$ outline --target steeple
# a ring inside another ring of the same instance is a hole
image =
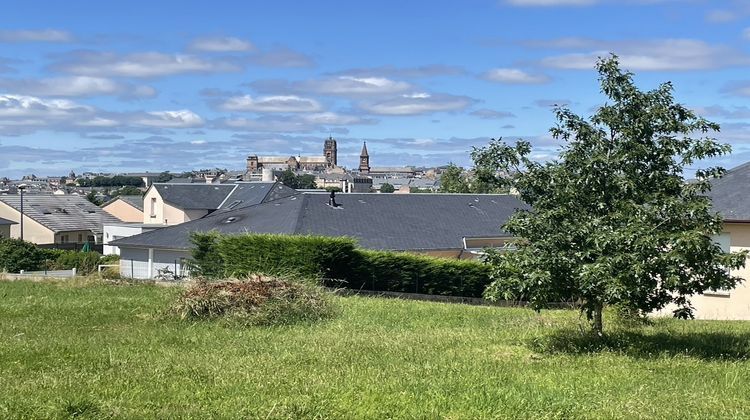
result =
[[[360,173],[369,173],[370,169],[369,162],[369,155],[366,146],[366,142],[363,142],[363,147],[360,156],[360,162],[359,169]]]
[[[337,142],[333,137],[329,135],[329,137],[324,143],[324,155],[326,159],[326,167],[330,169],[337,166]]]

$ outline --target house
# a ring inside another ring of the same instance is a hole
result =
[[[721,214],[724,220],[723,233],[714,239],[728,252],[736,252],[744,250],[750,250],[750,162],[729,170],[722,178],[712,181],[712,189],[709,195],[712,200],[713,209]],[[721,319],[750,320],[750,261],[748,261],[746,267],[731,273],[746,279],[743,283],[731,290],[707,291],[701,295],[693,296],[691,302],[695,309],[695,316],[700,319]]]
[[[300,193],[244,207],[217,211],[207,217],[114,241],[112,245],[120,247],[121,273],[124,277],[152,278],[160,268],[167,267],[179,274],[186,259],[190,258],[190,233],[214,231],[230,234],[240,234],[249,232],[300,235],[345,236],[355,238],[363,248],[383,250],[405,251],[449,258],[473,258],[484,245],[502,246],[510,237],[500,229],[502,225],[518,208],[526,207],[515,196],[505,195],[438,194],[340,194],[335,197],[336,207],[329,205],[329,195],[325,193]]]
[[[142,220],[143,224],[151,225],[156,224],[173,225],[199,219],[219,209],[258,204],[276,198],[296,194],[296,191],[277,182],[239,182],[232,184],[200,184],[188,183],[184,184],[154,183],[144,194],[143,202],[145,207]]]
[[[121,221],[90,202],[83,197],[71,195],[60,196],[52,195],[36,195],[31,194],[23,196],[23,239],[38,244],[67,244],[102,243],[103,224],[121,223]],[[21,197],[17,195],[0,196],[0,218],[6,219],[15,223],[10,230],[10,236],[14,238],[21,238]]]
[[[10,229],[12,225],[16,224],[15,222],[1,218],[0,219],[0,238],[9,238],[11,237],[11,233]]]
[[[145,225],[141,223],[122,223],[118,224],[105,224],[103,228],[103,255],[120,255],[120,249],[116,246],[110,245],[110,242],[120,239],[136,235],[165,227],[164,225]]]
[[[123,195],[115,197],[101,206],[103,210],[114,216],[123,222],[138,223],[142,223],[144,218],[143,213],[143,197],[140,195]]]

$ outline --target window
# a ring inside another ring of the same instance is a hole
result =
[[[151,198],[150,207],[150,217],[154,218],[155,216],[156,218],[156,203],[157,199],[154,197]]]
[[[83,241],[83,236],[82,234],[78,234],[78,243],[82,243]]]
[[[716,243],[720,245],[723,251],[727,253],[731,252],[730,245],[731,247],[731,237],[729,233],[724,232],[723,234],[713,236],[712,238]],[[704,295],[710,296],[725,297],[730,297],[730,290],[724,289],[720,289],[718,290],[708,290],[704,292]]]

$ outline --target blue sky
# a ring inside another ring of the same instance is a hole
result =
[[[355,167],[362,141],[367,140],[373,166],[470,164],[469,150],[493,137],[531,139],[540,160],[554,155],[557,147],[547,133],[554,121],[550,104],[568,104],[574,111],[587,115],[602,102],[593,68],[596,57],[615,51],[644,90],[672,80],[678,100],[723,126],[718,138],[733,145],[734,155],[718,161],[729,168],[750,159],[750,2],[742,0],[548,0],[387,1],[249,2],[122,1],[26,1],[5,9],[0,17],[0,176],[67,174],[70,169],[116,172],[196,169],[214,167],[241,169],[248,154],[321,154],[323,139],[330,134],[338,140],[340,164]]]

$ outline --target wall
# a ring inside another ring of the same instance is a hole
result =
[[[103,210],[116,217],[124,222],[142,223],[144,219],[144,212],[139,210],[120,199],[119,199],[103,207]]]
[[[27,216],[24,216],[24,240],[38,244],[50,244],[55,242],[54,232]],[[3,203],[0,203],[0,217],[18,223],[20,222],[20,212],[9,206]],[[20,238],[20,224],[10,225],[10,237],[15,238]]]
[[[184,210],[167,203],[164,201],[155,188],[150,188],[144,196],[144,205],[143,218],[142,222],[145,224],[155,224],[174,225],[183,223],[192,220],[198,219],[208,214],[208,210]],[[151,217],[152,211],[151,212],[152,199],[155,199],[154,212],[154,217]]]
[[[88,241],[92,244],[96,243],[96,236],[92,232],[87,230],[81,231],[71,231],[59,232],[54,235],[54,243],[77,243],[82,244]],[[93,241],[89,240],[93,236]]]
[[[120,275],[125,278],[146,279],[153,279],[158,273],[160,269],[167,268],[172,272],[180,275],[184,275],[184,261],[190,258],[191,255],[189,251],[153,249],[150,254],[148,249],[129,248],[120,247]],[[149,264],[149,255],[153,258]]]
[[[745,282],[734,289],[717,293],[707,293],[703,295],[693,297],[691,301],[696,310],[696,318],[703,319],[734,320],[750,320],[750,261],[748,261],[746,267],[732,272],[733,275],[737,275],[744,278]],[[724,231],[730,235],[730,251],[735,252],[746,250],[750,250],[750,224],[725,224]]]
[[[103,251],[104,255],[120,255],[120,249],[117,247],[108,245],[109,242],[118,239],[133,236],[142,233],[143,229],[140,225],[136,226],[118,225],[104,225],[103,230],[104,230],[103,239],[104,246]]]

